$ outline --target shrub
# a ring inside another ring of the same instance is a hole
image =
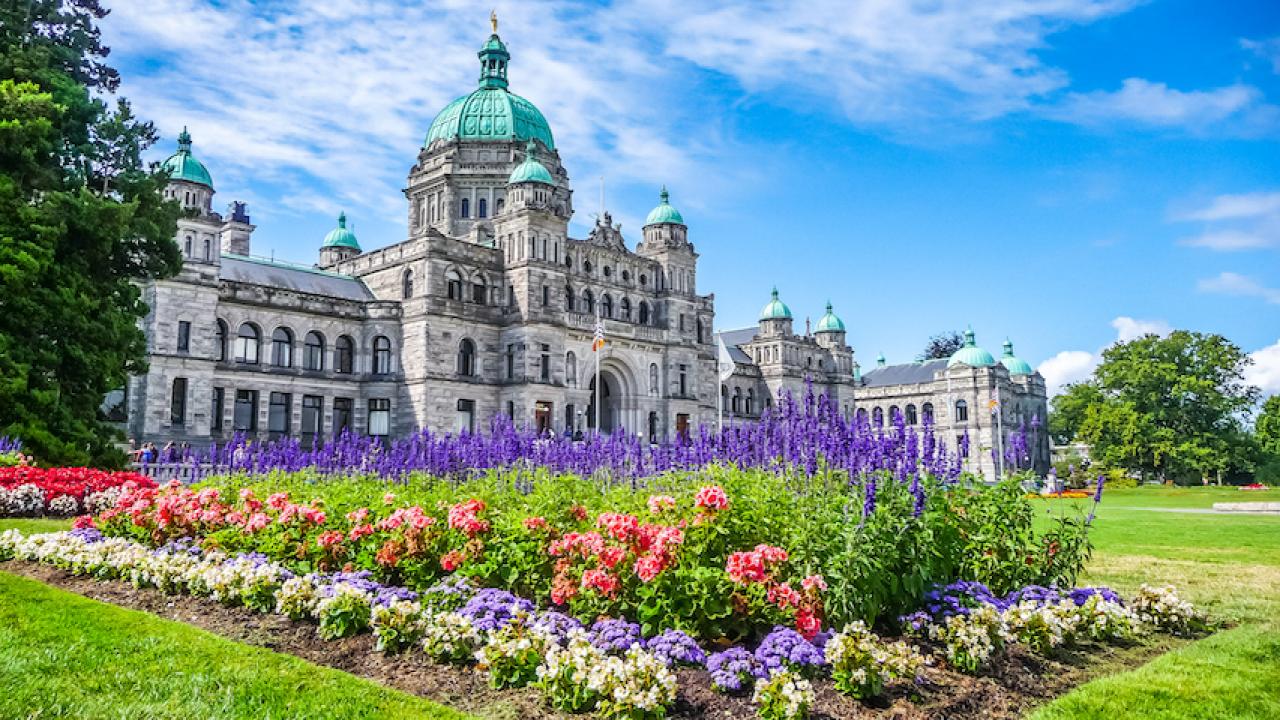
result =
[[[796,673],[786,670],[777,670],[764,681],[757,683],[752,702],[758,706],[758,716],[764,720],[801,720],[808,717],[809,710],[814,700],[814,694],[810,682]]]

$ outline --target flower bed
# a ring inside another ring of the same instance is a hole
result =
[[[1006,591],[1031,583],[1071,583],[1088,543],[1083,522],[1067,518],[1045,533],[1032,532],[1032,509],[1014,482],[995,487],[934,484],[926,478],[903,484],[885,476],[850,485],[844,476],[790,476],[712,466],[701,472],[660,477],[661,492],[600,485],[566,475],[525,489],[504,473],[460,486],[443,483],[397,486],[368,481],[314,483],[309,475],[279,476],[236,490],[237,478],[220,487],[136,489],[97,519],[102,531],[157,545],[174,538],[197,537],[205,547],[235,552],[258,552],[306,571],[365,570],[380,582],[422,590],[452,574],[512,592],[586,620],[602,615],[630,617],[648,633],[674,627],[702,640],[752,638],[781,623],[812,638],[823,624],[888,621],[915,608],[928,586],[970,576]]]
[[[85,512],[96,513],[113,506],[127,485],[143,488],[155,488],[155,482],[139,474],[131,472],[108,472],[87,468],[41,468],[23,464],[0,468],[0,516],[33,516],[44,515],[71,516]]]
[[[71,532],[24,536],[15,530],[0,534],[0,561],[14,558],[43,563],[99,579],[119,579],[171,593],[187,593],[264,612],[275,612],[316,622],[319,637],[333,639],[371,631],[383,652],[420,651],[438,662],[477,666],[496,687],[534,686],[551,706],[568,712],[593,711],[606,718],[662,718],[677,696],[676,667],[705,665],[710,673],[695,676],[728,692],[749,693],[764,718],[803,718],[813,702],[815,683],[829,683],[850,696],[868,698],[882,694],[888,685],[911,687],[927,665],[946,662],[960,667],[965,662],[948,641],[928,642],[922,647],[884,640],[857,622],[811,643],[786,627],[774,630],[752,649],[740,646],[709,655],[686,635],[670,630],[646,637],[633,622],[603,619],[588,627],[504,591],[479,589],[457,577],[420,592],[379,584],[362,573],[296,573],[293,569],[253,554],[229,554],[178,541],[155,548],[121,538],[106,537],[83,521]],[[1185,632],[1204,620],[1169,588],[1144,588],[1128,607],[1106,589],[1078,589],[1065,594],[1051,588],[1028,588],[998,599],[982,586],[968,584],[937,590],[938,612],[926,608],[930,624],[938,614],[957,627],[977,628],[999,646],[972,668],[988,664],[1006,644],[1019,643],[1040,650],[1033,609],[1052,614],[1068,631],[1048,651],[1087,639],[1106,640],[1158,630]]]

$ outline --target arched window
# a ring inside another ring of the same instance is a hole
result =
[[[193,251],[193,238],[191,235],[187,235],[185,239],[184,256],[188,258],[192,257]]]
[[[696,320],[696,339],[697,343],[702,344],[704,341],[703,333],[704,329],[702,321],[699,316]]]
[[[742,397],[742,391],[740,387],[735,387],[733,392],[732,405],[733,413],[738,415],[741,411]]]
[[[565,285],[565,294],[566,310],[571,311],[575,311],[576,301],[574,291],[571,285]]]
[[[620,302],[620,309],[621,319],[628,322],[632,321],[631,303],[629,299],[624,297]]]
[[[647,275],[642,273],[639,277],[639,282],[641,286],[647,286]]]
[[[463,284],[461,275],[455,270],[449,270],[446,274],[446,280],[447,298],[451,300],[463,300]]]
[[[407,299],[412,298],[414,289],[413,285],[414,281],[413,273],[413,269],[405,269],[402,280],[402,298]]]
[[[610,266],[606,265],[603,268],[603,273],[604,277],[609,278],[612,274],[612,270]]]
[[[590,289],[585,289],[582,296],[583,306],[583,311],[588,314],[594,314],[595,305],[593,294]]]
[[[878,427],[883,426],[884,422],[884,416],[883,409],[879,407],[873,408],[872,417],[872,424]]]
[[[278,327],[272,333],[272,345],[271,364],[278,367],[292,367],[292,356],[293,334],[288,328]]]
[[[504,208],[504,198],[498,198],[495,203],[495,216],[499,215],[503,212]]]
[[[211,244],[211,240],[209,238],[205,238],[203,242],[204,252],[204,258],[207,262],[212,260]]]
[[[907,425],[916,425],[918,422],[917,407],[913,404],[908,404],[906,407],[905,421]]]
[[[244,323],[239,328],[236,340],[236,362],[248,364],[259,364],[259,348],[260,338],[258,329],[250,323]]]
[[[221,319],[217,319],[215,333],[215,353],[217,361],[222,362],[226,361],[227,357],[228,327],[225,321]]]
[[[584,272],[588,274],[592,273],[592,263],[588,260],[584,260],[582,267]]]
[[[460,217],[465,218],[470,218],[470,204],[468,198],[462,198],[460,205]]]
[[[934,408],[932,403],[925,402],[922,406],[922,416],[925,423],[932,423],[934,420]]]
[[[566,355],[565,368],[566,366],[566,384],[570,387],[577,387],[577,369],[576,356],[574,352],[570,351]]]
[[[754,390],[749,388],[746,393],[745,406],[745,414],[752,415],[755,413],[755,409]]]
[[[324,370],[324,362],[325,342],[323,336],[317,332],[313,331],[307,333],[304,340],[304,370],[320,371]]]
[[[486,198],[479,198],[477,205],[477,214],[478,218],[487,218],[487,210],[488,210]]]
[[[868,419],[868,414],[865,408],[858,408],[856,414],[857,422],[860,424],[865,424]]]
[[[645,301],[641,301],[638,310],[638,322],[642,325],[647,325],[650,321],[650,311],[648,303]]]
[[[601,306],[602,316],[606,318],[612,318],[613,314],[613,304],[611,296],[607,293],[602,295]]]
[[[475,375],[475,345],[473,341],[469,339],[464,339],[460,342],[457,357],[457,373],[462,376],[470,377]]]
[[[350,374],[354,372],[355,343],[349,336],[343,335],[336,340],[335,367],[336,372],[344,374]]]
[[[968,416],[967,404],[965,400],[957,400],[955,404],[955,422],[967,422]]]
[[[720,389],[721,399],[721,408],[726,409],[730,409],[729,391],[727,385],[721,385]]]
[[[473,279],[472,286],[472,302],[479,304],[487,304],[487,285],[483,276],[478,275]]]
[[[384,336],[379,336],[374,339],[373,346],[373,373],[376,375],[387,375],[391,373],[391,344],[389,339]]]
[[[896,423],[901,416],[901,412],[898,406],[894,405],[889,407],[888,417],[890,423]]]

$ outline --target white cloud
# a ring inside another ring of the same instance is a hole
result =
[[[1158,82],[1153,82],[1140,78],[1128,78],[1122,82],[1120,89],[1110,92],[1101,90],[1085,93],[1071,93],[1050,114],[1062,120],[1085,125],[1106,125],[1123,122],[1155,127],[1202,129],[1254,110],[1265,116],[1272,112],[1263,102],[1263,96],[1257,88],[1239,84],[1207,90],[1179,90]],[[1256,118],[1247,118],[1252,122],[1257,122]]]
[[[1062,351],[1044,361],[1037,369],[1045,379],[1048,396],[1052,397],[1059,393],[1066,385],[1087,379],[1100,362],[1104,347],[1095,352],[1080,350],[1068,350]],[[1162,320],[1151,320],[1137,319],[1127,316],[1118,316],[1109,323],[1116,332],[1116,339],[1111,344],[1133,340],[1148,334],[1165,335],[1172,331],[1171,325]]]
[[[1223,272],[1216,276],[1200,280],[1197,287],[1200,292],[1259,298],[1271,304],[1280,304],[1280,289],[1267,287],[1254,279],[1234,272]]]
[[[1067,350],[1060,352],[1041,363],[1037,370],[1045,379],[1048,395],[1053,398],[1065,386],[1088,378],[1097,364],[1098,360],[1094,354],[1086,351],[1074,350]]]
[[[1271,64],[1272,69],[1275,73],[1280,74],[1280,36],[1262,40],[1241,39],[1241,46]]]
[[[1280,394],[1280,339],[1275,343],[1253,352],[1250,356],[1254,362],[1245,372],[1245,380],[1248,384],[1257,386],[1261,389],[1264,396]]]
[[[1181,245],[1226,252],[1257,250],[1280,247],[1280,192],[1266,191],[1249,193],[1220,195],[1191,209],[1172,213],[1172,220],[1185,222],[1196,221],[1203,223],[1202,232],[1179,240]]]
[[[1255,232],[1233,229],[1206,232],[1180,240],[1179,244],[1191,247],[1199,247],[1219,251],[1234,251],[1264,249],[1277,246],[1277,239]]]
[[[1255,192],[1251,193],[1219,195],[1212,199],[1207,205],[1178,215],[1176,219],[1189,220],[1212,221],[1243,219],[1270,216],[1280,212],[1280,192]]]

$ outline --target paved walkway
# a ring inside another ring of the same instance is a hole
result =
[[[1150,507],[1122,506],[1110,506],[1115,509],[1130,510],[1142,510],[1160,512],[1182,513],[1189,514],[1202,514],[1226,516],[1250,515],[1269,516],[1280,516],[1280,513],[1272,511],[1221,511],[1210,508],[1172,508]]]

